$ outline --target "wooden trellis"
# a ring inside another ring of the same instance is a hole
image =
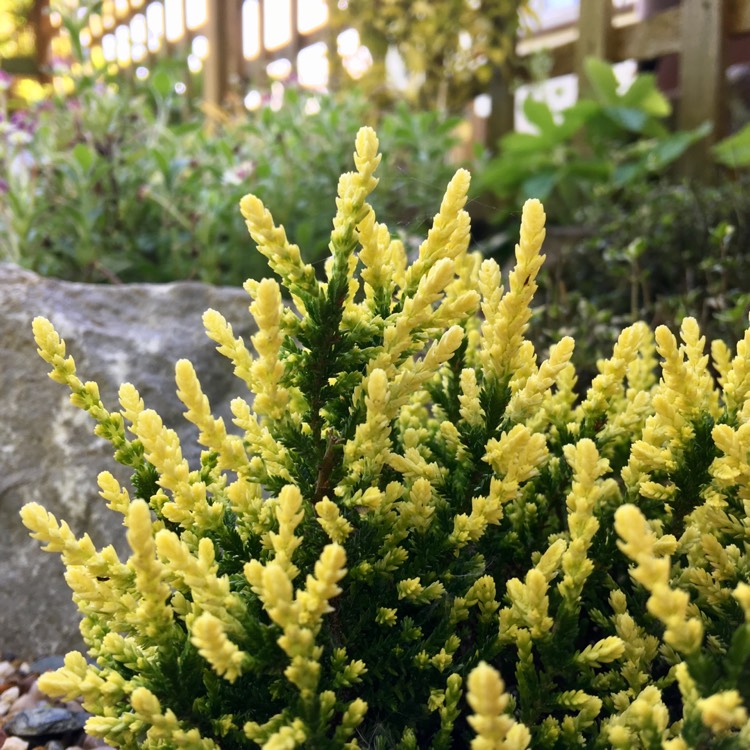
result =
[[[750,0],[682,0],[680,5],[640,21],[633,12],[622,13],[621,2],[614,5],[606,0],[580,0],[579,21],[565,28],[519,41],[519,53],[523,56],[543,46],[551,57],[550,77],[579,72],[586,56],[594,55],[611,62],[648,60],[675,53],[680,57],[680,96],[677,115],[679,127],[692,128],[706,120],[714,124],[713,135],[697,148],[705,149],[724,132],[727,102],[724,93],[727,43],[733,37],[750,33]],[[169,55],[187,59],[193,40],[200,35],[207,39],[209,52],[203,67],[205,100],[219,107],[230,90],[245,90],[267,84],[267,65],[285,57],[295,72],[299,52],[313,43],[322,41],[334,49],[336,42],[327,24],[308,32],[300,32],[298,22],[302,0],[290,0],[291,31],[285,44],[270,50],[265,44],[263,31],[270,6],[278,7],[281,0],[200,0],[206,4],[203,23],[190,27],[186,24],[181,35],[175,39],[164,38],[129,56],[133,62],[147,66],[159,55]],[[192,0],[104,0],[105,13],[86,29],[86,44],[93,50],[118,28],[128,28],[135,17],[148,12],[149,6],[156,5],[187,18]],[[489,92],[493,100],[493,113],[484,130],[486,141],[494,143],[500,134],[512,127],[512,92],[503,82],[494,81]],[[257,2],[257,16],[253,22],[257,38],[256,53],[247,59],[243,34],[248,27],[243,18],[243,5],[247,2]],[[39,42],[47,46],[50,33],[42,8],[49,0],[36,0],[35,17],[40,25]],[[44,61],[44,50],[39,50],[38,61]]]

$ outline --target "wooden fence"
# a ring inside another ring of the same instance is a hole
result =
[[[100,52],[107,39],[118,48],[113,57],[123,65],[143,65],[147,67],[159,55],[170,55],[186,60],[199,36],[209,52],[203,61],[203,94],[207,102],[219,107],[230,90],[246,90],[268,84],[268,66],[278,60],[288,60],[291,73],[298,73],[299,54],[318,42],[336,50],[336,40],[325,19],[326,4],[335,0],[105,0],[102,14],[91,19],[83,40],[89,49]],[[543,47],[551,59],[550,77],[581,72],[583,60],[592,55],[612,62],[649,60],[671,54],[679,54],[680,74],[677,120],[679,127],[692,128],[707,120],[714,124],[713,135],[698,147],[705,150],[724,133],[726,118],[725,74],[728,40],[750,32],[750,0],[682,0],[680,5],[640,21],[631,5],[600,0],[580,0],[579,22],[564,27],[530,36],[519,41],[518,52],[523,57]],[[492,99],[492,114],[483,128],[484,139],[490,144],[513,126],[513,93],[504,81],[496,80],[488,92]],[[269,4],[277,14],[282,6],[288,7],[289,30],[283,43],[267,44]],[[324,22],[301,31],[300,19],[315,4]],[[49,0],[37,0],[35,11],[37,19],[45,17],[42,8]],[[47,45],[48,25],[42,20],[40,40]],[[144,20],[161,14],[163,28]],[[177,27],[170,35],[166,21]]]
[[[644,20],[637,20],[624,24],[613,23],[612,4],[598,0],[580,0],[580,23],[567,34],[560,34],[545,47],[553,58],[549,77],[581,72],[583,61],[588,56],[595,56],[614,63],[629,60],[650,60],[672,54],[679,55],[679,96],[677,102],[677,123],[680,128],[691,129],[706,121],[713,123],[712,134],[695,146],[690,164],[696,169],[707,163],[700,152],[706,155],[712,143],[725,134],[728,120],[726,85],[727,50],[730,39],[750,34],[750,0],[681,0],[680,4]],[[526,54],[545,40],[530,40],[525,46]],[[746,59],[750,59],[750,39]]]

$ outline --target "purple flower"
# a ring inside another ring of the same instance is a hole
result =
[[[0,179],[0,194],[8,193],[9,189],[9,185],[7,181],[5,179],[1,178]]]
[[[13,81],[13,77],[8,73],[6,71],[0,70],[0,92],[3,92],[9,90]]]
[[[20,130],[30,134],[34,132],[37,124],[36,121],[28,111],[18,110],[11,115],[11,124],[18,130]]]

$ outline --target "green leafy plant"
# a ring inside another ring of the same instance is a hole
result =
[[[475,2],[464,0],[349,0],[346,4],[332,5],[332,22],[339,31],[352,26],[358,30],[363,43],[373,52],[374,64],[362,83],[374,87],[382,96],[386,71],[386,55],[391,47],[400,54],[409,77],[408,90],[398,93],[422,108],[437,107],[442,110],[459,111],[478,94],[485,92],[488,84],[495,75],[501,74],[510,80],[520,65],[515,49],[522,14],[529,13],[529,0],[479,0]]]
[[[558,114],[553,113],[548,105],[529,96],[523,104],[524,114],[535,129],[533,133],[511,133],[501,138],[499,153],[481,166],[479,188],[491,193],[512,209],[530,196],[545,201],[552,220],[557,223],[572,223],[575,210],[589,201],[597,186],[608,185],[620,188],[662,173],[696,141],[707,134],[707,126],[690,131],[670,132],[662,122],[670,113],[670,104],[657,88],[652,74],[639,74],[627,90],[621,92],[611,65],[590,57],[585,63],[585,71],[593,91],[592,98],[583,98]]]
[[[258,278],[268,270],[262,257],[248,251],[244,224],[234,207],[250,188],[278,207],[278,216],[292,237],[309,249],[313,262],[325,257],[337,180],[350,157],[350,142],[363,119],[380,124],[394,159],[387,208],[406,235],[419,229],[429,217],[428,207],[451,172],[444,157],[453,143],[454,120],[401,107],[390,113],[374,112],[360,93],[316,97],[318,113],[308,113],[309,95],[288,88],[281,109],[236,114],[208,129],[204,115],[185,113],[169,69],[157,69],[143,85],[109,84],[97,79],[82,81],[76,96],[50,101],[5,123],[0,133],[0,161],[5,179],[0,185],[0,259],[13,261],[46,275],[86,281],[166,281],[193,277],[210,283],[239,284],[248,277]],[[406,175],[418,167],[423,182],[412,181]]]
[[[6,62],[2,67],[4,70],[9,60],[21,57],[30,57],[33,52],[34,44],[33,32],[30,27],[29,18],[32,12],[33,0],[7,0],[0,9],[0,53]]]
[[[255,319],[254,357],[218,312],[206,311],[205,327],[253,398],[232,401],[236,433],[214,416],[190,362],[176,363],[177,390],[204,449],[199,466],[184,461],[178,438],[129,384],[121,386],[119,410],[107,410],[94,383],[84,383],[49,320],[35,319],[35,338],[53,379],[70,387],[74,404],[86,410],[134,477],[130,492],[105,471],[99,478],[102,497],[124,520],[132,553],[126,561],[60,522],[36,503],[22,509],[23,522],[48,550],[62,553],[92,662],[76,651],[39,683],[52,697],[84,699],[89,732],[120,748],[450,748],[741,749],[750,744],[750,562],[746,545],[750,471],[750,330],[732,353],[724,344],[711,347],[720,382],[713,381],[696,320],[684,320],[678,341],[665,326],[652,333],[643,322],[626,328],[578,404],[572,338],[562,338],[541,363],[525,336],[540,267],[545,215],[538,200],[524,205],[515,267],[503,288],[498,264],[469,253],[468,172],[457,171],[413,264],[368,204],[380,158],[375,133],[365,127],[357,136],[356,171],[341,176],[325,281],[319,281],[258,198],[248,194],[240,205],[250,233],[294,302],[285,307],[277,281],[246,282]]]
[[[601,190],[575,214],[578,223],[585,231],[560,238],[556,245],[548,242],[550,261],[540,277],[538,323],[533,332],[534,341],[543,351],[564,334],[574,336],[577,343],[575,362],[585,382],[596,374],[594,363],[616,337],[620,328],[642,318],[655,326],[694,316],[708,339],[735,340],[743,336],[750,307],[747,292],[750,282],[744,255],[750,243],[750,205],[747,175],[734,180],[712,185],[664,180],[637,182],[622,190]]]
[[[750,122],[736,133],[727,137],[718,143],[713,148],[714,156],[719,163],[725,166],[736,169],[750,167]]]

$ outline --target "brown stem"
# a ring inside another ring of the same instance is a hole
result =
[[[330,433],[327,441],[326,450],[320,463],[314,492],[312,502],[313,506],[325,497],[330,494],[331,490],[330,481],[336,458],[336,447],[339,442],[334,433]]]

